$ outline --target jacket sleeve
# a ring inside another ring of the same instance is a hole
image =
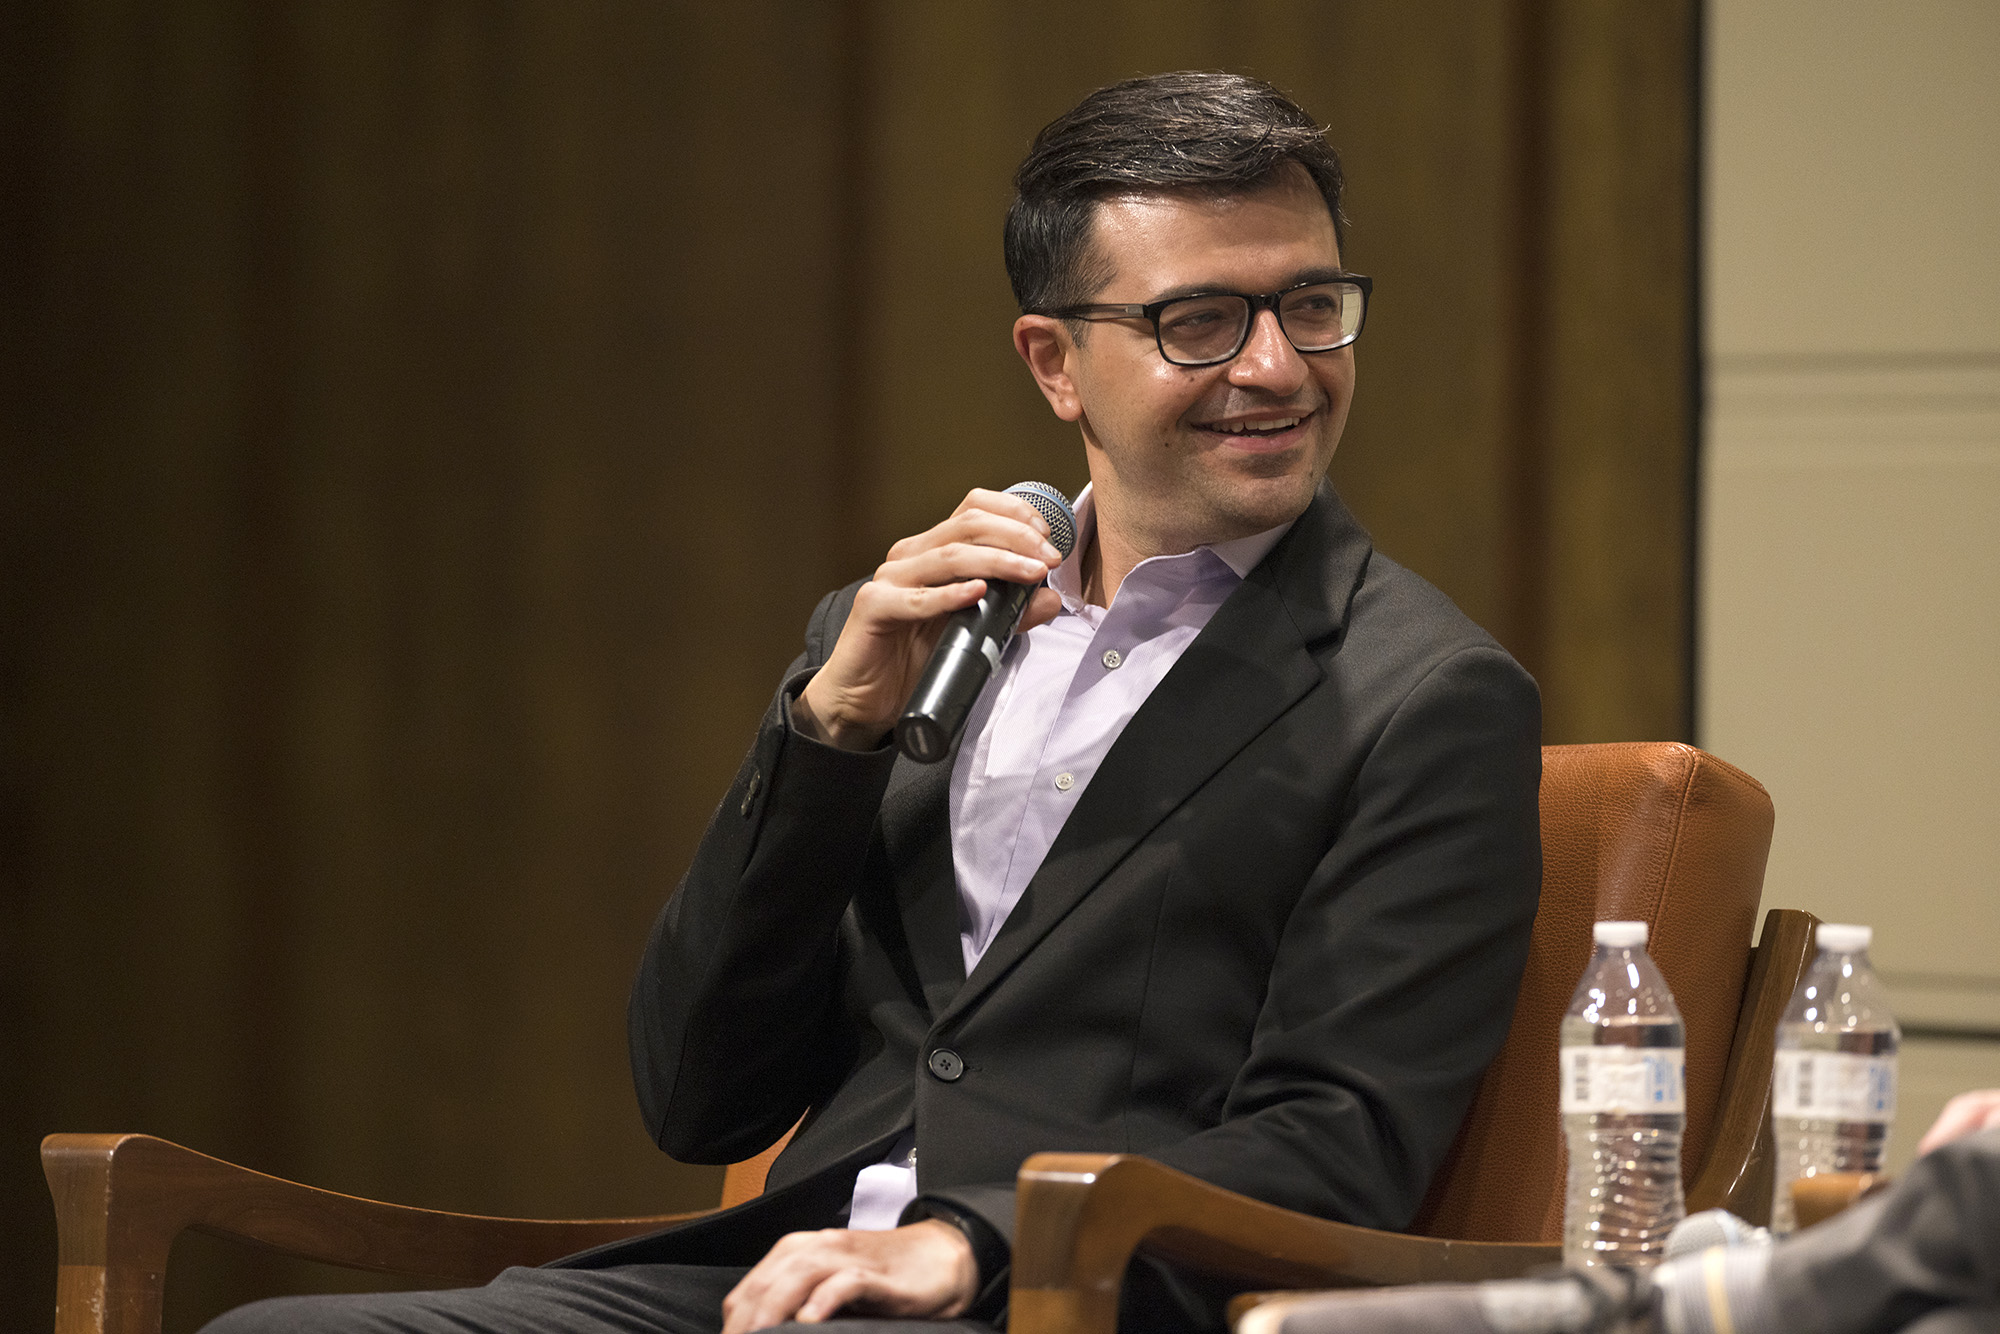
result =
[[[684,1162],[725,1163],[748,1157],[774,1141],[838,1078],[851,1056],[835,1016],[843,967],[837,929],[857,881],[895,754],[890,746],[859,754],[820,744],[790,729],[789,705],[830,651],[854,595],[851,587],[822,599],[809,624],[806,647],[760,723],[756,740],[709,824],[689,870],[656,921],[643,955],[628,1005],[628,1034],[636,1089],[647,1128],[661,1148]]]
[[[1463,650],[1436,666],[1393,711],[1371,748],[1348,795],[1336,835],[1312,872],[1285,924],[1249,1050],[1216,1125],[1170,1144],[1144,1149],[1150,1157],[1218,1185],[1282,1207],[1371,1227],[1400,1229],[1413,1218],[1511,1021],[1539,894],[1540,708],[1533,680],[1496,647]],[[1014,1224],[1011,1182],[929,1191],[940,1210],[974,1213],[1010,1242]]]

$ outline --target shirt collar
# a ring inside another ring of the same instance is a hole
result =
[[[1210,545],[1207,549],[1213,552],[1235,573],[1239,580],[1248,576],[1295,523],[1294,519],[1267,530],[1241,538]]]
[[[1197,546],[1191,552],[1149,558],[1134,569],[1191,563],[1203,571],[1203,577],[1217,577],[1224,572],[1215,568],[1218,561],[1237,581],[1246,578],[1296,522],[1296,518],[1262,532],[1222,542]],[[1083,604],[1082,558],[1095,536],[1094,488],[1088,483],[1075,499],[1072,507],[1076,522],[1076,541],[1069,556],[1050,574],[1048,583],[1063,599],[1065,606],[1072,609]]]

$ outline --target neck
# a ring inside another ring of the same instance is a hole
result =
[[[1096,606],[1109,607],[1126,577],[1142,561],[1158,555],[1178,554],[1195,549],[1201,542],[1193,539],[1183,542],[1136,540],[1117,515],[1107,515],[1102,504],[1098,502],[1092,539],[1083,556],[1080,570],[1085,601]]]

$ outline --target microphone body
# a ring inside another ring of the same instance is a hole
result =
[[[987,589],[978,602],[951,614],[926,667],[894,729],[896,744],[905,756],[922,763],[936,763],[948,754],[979,694],[992,676],[1034,588],[1002,580],[986,579]],[[1052,545],[1066,557],[1075,543],[1075,521],[1068,502],[1056,489],[1037,482],[1023,482],[1007,489],[1032,503],[1050,524]]]

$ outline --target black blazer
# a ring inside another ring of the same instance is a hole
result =
[[[810,1108],[761,1200],[672,1233],[595,1252],[595,1263],[649,1259],[749,1264],[783,1231],[838,1223],[857,1171],[915,1122],[920,1190],[1011,1238],[1013,1175],[1038,1150],[1134,1151],[1276,1205],[1375,1227],[1404,1227],[1415,1211],[1510,1020],[1539,890],[1539,699],[1531,677],[1435,589],[1381,554],[1325,484],[1307,511],[1219,610],[1118,738],[989,951],[964,977],[947,816],[948,763],[918,766],[887,749],[855,755],[792,734],[785,709],[835,643],[855,589],[829,594],[812,616],[805,647],[648,944],[628,1012],[635,1079],[647,1127],[679,1159],[718,1164],[759,1152]]]

